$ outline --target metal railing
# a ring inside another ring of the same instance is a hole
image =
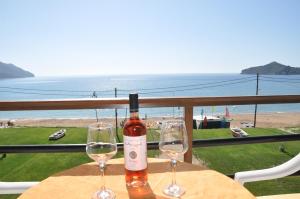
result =
[[[290,135],[283,135],[261,136],[249,137],[233,138],[211,139],[206,139],[202,140],[198,139],[192,141],[192,147],[204,147],[227,146],[231,145],[252,144],[267,143],[276,142],[295,141],[300,140],[300,134],[292,134]],[[0,153],[54,153],[75,152],[86,152],[86,144],[48,144],[38,145],[34,145],[10,145],[0,146]],[[159,149],[159,142],[147,142],[147,146],[148,150],[155,150]],[[118,151],[123,151],[123,143],[117,143]]]

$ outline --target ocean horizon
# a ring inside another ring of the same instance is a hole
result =
[[[129,92],[138,92],[141,97],[181,97],[185,96],[189,97],[220,96],[247,96],[256,94],[256,75],[244,75],[231,73],[227,74],[217,74],[209,73],[205,74],[158,74],[136,75],[94,75],[72,76],[56,76],[25,78],[11,79],[0,79],[0,101],[13,100],[35,100],[58,99],[89,98],[95,97],[100,98],[115,98],[115,87],[118,97],[128,97]],[[300,75],[260,75],[259,80],[259,95],[299,95],[300,91]],[[95,118],[95,109],[87,110],[31,111],[0,111],[0,119],[44,118]],[[141,116],[153,117],[164,116],[182,116],[183,112],[182,108],[175,107],[171,108],[143,108],[140,110]],[[300,112],[300,104],[274,104],[272,105],[258,105],[258,112]],[[199,115],[203,108],[204,114],[208,115],[215,114],[223,114],[225,111],[225,106],[209,107],[194,107],[194,115]],[[238,105],[236,106],[228,106],[230,113],[254,113],[254,105]],[[102,109],[98,111],[99,117],[114,117],[114,109]],[[130,113],[125,109],[118,109],[118,115],[123,118]]]

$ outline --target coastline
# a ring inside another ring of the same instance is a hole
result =
[[[55,119],[51,118],[30,118],[28,119],[17,119],[13,120],[14,125],[20,127],[86,127],[91,124],[97,122],[96,119],[88,118],[59,118]],[[273,128],[296,127],[300,127],[300,112],[273,112],[271,113],[267,112],[265,113],[257,113],[257,119],[256,126],[264,128]],[[241,127],[241,122],[248,122],[253,123],[254,115],[253,113],[243,113],[241,114],[234,114],[230,115],[231,123],[231,127]],[[158,126],[158,123],[165,120],[174,119],[173,117],[168,117],[162,116],[160,117],[152,117],[145,119],[142,118],[145,123],[147,127],[154,128]],[[100,118],[99,121],[101,122],[115,124],[115,118]],[[118,117],[118,123],[122,122],[126,118]],[[9,120],[5,119],[0,119],[0,122],[6,123]]]

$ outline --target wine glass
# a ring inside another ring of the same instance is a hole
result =
[[[114,156],[117,152],[117,147],[115,135],[114,131],[112,130],[112,126],[108,124],[98,123],[89,126],[88,131],[87,139],[86,152],[88,156],[99,164],[99,166],[101,174],[102,185],[99,191],[98,191],[94,194],[92,198],[95,199],[111,199],[115,198],[115,195],[113,191],[105,187],[104,174],[105,166],[106,162]]]
[[[188,141],[185,123],[183,120],[173,120],[171,121],[167,121],[162,124],[161,132],[160,136],[159,149],[164,153],[171,159],[172,175],[172,183],[166,187],[163,191],[166,195],[173,197],[179,197],[185,193],[185,190],[176,183],[176,168],[178,157],[183,154],[188,150]]]

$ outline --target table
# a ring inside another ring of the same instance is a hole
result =
[[[96,163],[87,163],[59,173],[49,177],[37,185],[24,192],[19,198],[22,199],[33,199],[37,198],[50,199],[90,199],[93,193],[100,188],[101,183],[99,173],[99,169]],[[216,198],[229,199],[239,198],[246,199],[254,199],[255,197],[246,189],[241,185],[230,178],[220,173],[213,170],[209,170],[203,167],[182,162],[180,162],[177,167],[176,179],[178,184],[183,186],[187,191],[181,198],[192,199],[197,198],[206,199],[212,199]],[[117,198],[150,198],[162,199],[169,198],[162,193],[162,189],[171,182],[171,170],[169,160],[152,158],[148,158],[148,177],[149,185],[142,188],[126,188],[124,172],[124,158],[119,158],[110,160],[107,166],[105,179],[107,187],[113,190],[116,194]]]

